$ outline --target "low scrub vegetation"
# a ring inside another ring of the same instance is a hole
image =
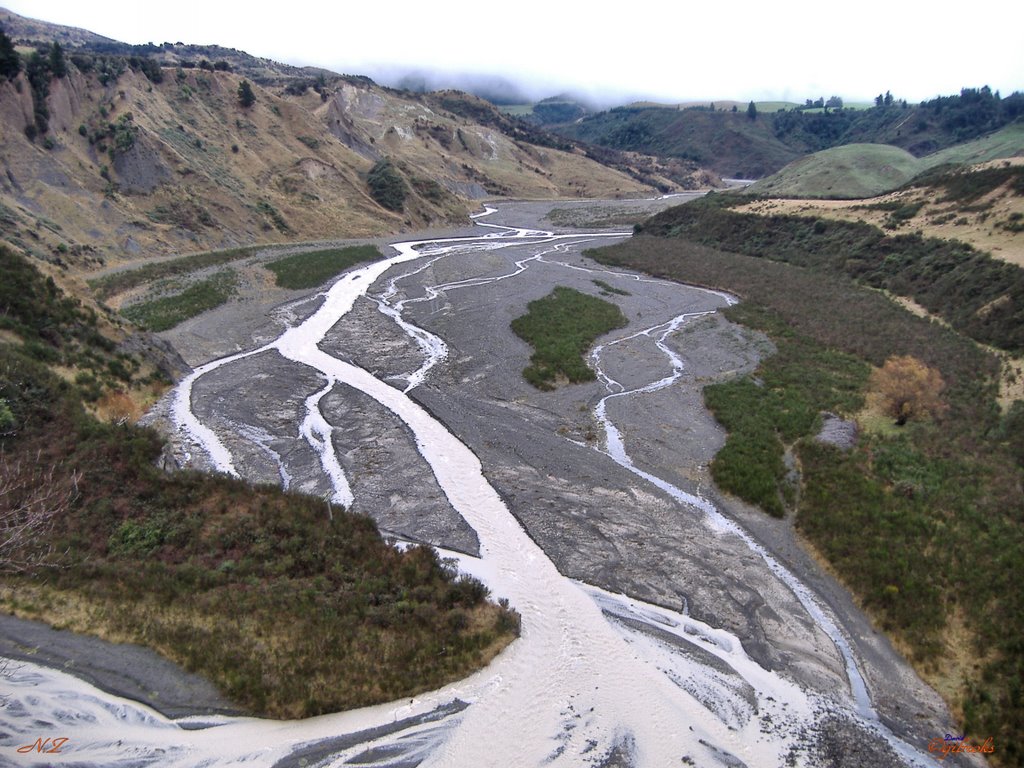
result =
[[[128,290],[166,278],[178,276],[203,269],[233,262],[250,256],[255,252],[256,248],[234,248],[224,250],[194,254],[158,262],[154,262],[113,273],[89,281],[89,285],[98,299],[104,300]]]
[[[601,290],[602,295],[608,295],[612,294],[626,296],[631,295],[630,292],[616,287],[604,281],[595,279],[591,281]]]
[[[964,243],[914,235],[886,236],[881,229],[862,223],[792,216],[761,216],[728,210],[744,197],[714,195],[699,201],[667,210],[637,227],[638,232],[657,236],[677,237],[721,249],[788,263],[828,273],[848,276],[867,286],[909,297],[971,338],[1013,352],[1024,350],[1024,268],[995,259]]]
[[[825,411],[853,414],[863,405],[862,389],[870,368],[854,356],[825,348],[805,336],[795,333],[769,314],[745,315],[747,307],[735,318],[770,332],[777,347],[777,353],[763,363],[756,376],[709,386],[705,389],[705,403],[730,433],[726,444],[713,460],[711,467],[714,479],[720,487],[780,518],[793,505],[797,488],[788,478],[783,454],[800,439],[814,435],[821,426],[820,414]]]
[[[265,267],[274,273],[276,284],[280,287],[291,289],[305,289],[319,286],[357,263],[381,259],[381,254],[377,247],[369,245],[309,251],[288,256],[267,263]]]
[[[706,390],[708,403],[731,432],[724,450],[715,458],[714,475],[723,486],[776,514],[794,509],[797,525],[926,677],[958,692],[950,703],[962,717],[965,731],[980,740],[992,736],[1002,746],[992,762],[1006,766],[1024,766],[1024,753],[1015,744],[1024,719],[1020,682],[1024,673],[1024,598],[1015,585],[1024,581],[1024,531],[1020,426],[1024,421],[1020,403],[1003,416],[995,403],[997,359],[952,330],[908,313],[876,291],[865,290],[841,275],[705,247],[685,240],[638,236],[629,242],[589,252],[603,263],[636,268],[658,276],[729,290],[743,297],[740,304],[725,311],[730,318],[768,333],[780,350],[752,375]],[[908,355],[942,375],[942,407],[931,417],[882,432],[862,432],[856,446],[847,452],[812,440],[821,408],[853,415],[872,388],[869,366],[881,368],[889,358]],[[791,446],[801,475],[797,485],[788,489],[781,460],[785,446]],[[949,635],[966,636],[966,649],[947,640]]]
[[[1007,184],[1009,189],[1015,196],[1024,196],[1024,166],[1004,166],[966,172],[958,171],[943,173],[934,178],[928,180],[931,185],[943,188],[945,192],[941,202],[957,202],[963,204],[973,203]]]
[[[187,472],[165,475],[154,466],[163,446],[154,432],[127,424],[101,424],[84,411],[80,387],[61,379],[15,344],[1,343],[0,354],[0,520],[31,517],[43,508],[57,511],[34,528],[39,534],[8,548],[6,533],[0,543],[1,600],[4,610],[48,620],[71,629],[144,644],[212,680],[235,704],[256,715],[293,718],[406,697],[462,677],[483,664],[519,631],[516,613],[487,601],[487,589],[477,580],[459,575],[428,548],[418,547],[402,552],[383,541],[370,519],[327,506],[322,500],[246,484],[230,478]],[[53,328],[56,336],[43,342],[55,348],[79,323],[57,294],[49,302],[0,305],[9,327]],[[46,505],[19,489],[41,486],[18,481],[27,472],[58,491],[59,504]],[[37,274],[30,285],[47,285]]]
[[[125,386],[135,378],[141,368],[137,361],[117,351],[115,344],[100,332],[96,313],[63,294],[51,278],[45,278],[24,259],[5,247],[0,248],[0,329],[14,335],[20,340],[19,353],[40,363],[60,366],[74,371],[84,397],[91,402],[97,400],[105,389],[113,389]],[[0,395],[0,437],[11,410]],[[8,342],[0,342],[0,347],[8,347]]]
[[[554,389],[560,377],[573,383],[595,380],[596,376],[586,363],[584,357],[595,339],[607,332],[626,326],[627,320],[617,306],[606,301],[559,285],[548,296],[529,303],[527,314],[513,320],[511,327],[518,336],[532,345],[535,350],[529,365],[523,372],[524,377],[537,388],[544,390]]]
[[[206,279],[193,283],[179,293],[124,307],[120,312],[123,316],[140,327],[157,332],[167,330],[188,319],[225,303],[235,291],[237,275],[234,271],[229,269],[217,273]]]

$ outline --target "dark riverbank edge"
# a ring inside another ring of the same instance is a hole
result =
[[[141,703],[172,719],[201,715],[235,715],[244,714],[230,702],[207,680],[182,668],[151,650],[138,645],[110,642],[97,637],[53,629],[43,622],[23,619],[9,615],[0,615],[0,655],[13,660],[11,664],[26,662],[55,669],[76,677],[107,693]]]

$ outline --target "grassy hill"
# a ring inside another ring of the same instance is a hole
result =
[[[774,174],[758,181],[746,189],[747,193],[768,197],[802,198],[853,199],[873,197],[908,185],[917,177],[932,169],[975,164],[1024,154],[1024,123],[1016,122],[986,136],[919,158],[900,148],[883,144],[850,144],[821,151],[796,160]]]
[[[1018,121],[986,136],[946,148],[923,158],[929,168],[951,164],[966,165],[982,163],[998,159],[1024,155],[1024,121]]]
[[[745,190],[752,194],[777,197],[800,197],[857,198],[872,197],[903,185],[919,173],[921,169],[920,161],[908,152],[900,148],[881,144],[851,144],[818,152],[794,161],[775,174],[756,182]]]

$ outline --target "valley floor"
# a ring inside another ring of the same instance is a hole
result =
[[[443,482],[412,421],[373,396],[334,379],[315,404],[331,425],[326,437],[346,476],[353,509],[372,515],[385,533],[404,540],[430,543],[458,557],[524,614],[524,637],[496,662],[495,678],[486,670],[449,693],[411,703],[403,715],[426,718],[457,701],[470,701],[468,712],[437,715],[445,724],[422,747],[444,764],[459,764],[468,734],[478,738],[498,702],[522,702],[515,677],[534,663],[554,664],[551,700],[532,703],[554,719],[524,721],[528,731],[502,735],[483,752],[547,731],[565,764],[634,765],[658,751],[637,721],[685,714],[706,740],[674,731],[667,745],[687,744],[710,765],[773,765],[785,757],[806,765],[926,765],[929,740],[955,729],[946,708],[799,543],[790,523],[772,519],[715,491],[707,466],[725,436],[703,405],[701,387],[752,370],[773,347],[767,339],[728,322],[715,311],[733,300],[724,294],[604,269],[582,255],[585,249],[620,238],[612,229],[548,238],[550,208],[577,209],[555,217],[585,225],[587,204],[507,203],[471,230],[450,234],[478,238],[460,250],[435,241],[415,260],[391,268],[323,338],[320,349],[403,392],[479,458],[484,478],[542,554],[529,554],[540,573],[545,557],[554,565],[547,583],[554,594],[567,590],[563,609],[577,606],[576,584],[607,620],[589,648],[543,645],[573,624],[579,638],[594,619],[545,614],[545,601],[523,589],[522,560],[508,573],[487,525],[471,518]],[[329,299],[260,285],[164,334],[192,367],[268,344],[266,349],[211,370],[192,383],[191,412],[216,433],[241,476],[334,498],[341,492],[311,440],[297,439],[313,394],[324,387],[323,373],[291,361],[297,347],[274,344],[284,331],[314,317]],[[530,349],[509,330],[509,323],[556,284],[607,297],[622,308],[631,325],[602,339],[590,359],[600,379],[542,394],[521,378]],[[607,645],[628,666],[644,653],[676,686],[644,683],[653,701],[677,702],[658,712],[629,713],[635,685],[595,656]],[[173,394],[150,417],[172,437],[169,461],[209,470],[219,459],[199,449],[195,434],[175,419]],[[624,686],[607,692],[556,687],[591,678]],[[359,747],[394,748],[376,732]],[[428,333],[410,336],[387,310]],[[431,370],[422,367],[435,342],[444,342]],[[624,214],[665,203],[619,203]],[[779,692],[791,692],[793,709],[780,708]],[[522,749],[540,754],[553,746],[533,742]],[[861,674],[870,700],[857,690]],[[103,688],[102,670],[89,670]]]

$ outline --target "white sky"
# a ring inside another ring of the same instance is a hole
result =
[[[5,6],[17,14],[82,28],[125,42],[215,43],[291,64],[320,66],[344,73],[373,75],[388,66],[503,75],[543,97],[571,87],[593,96],[648,95],[667,100],[784,99],[798,101],[836,94],[849,101],[866,100],[885,90],[913,102],[987,84],[1005,95],[1024,88],[1024,3],[1019,0],[979,0],[955,4],[932,0],[861,0],[855,3],[796,0],[705,0],[701,3],[616,0],[606,3],[559,0],[511,0],[503,4],[463,0],[348,0],[232,3],[213,0],[142,0],[102,2],[82,0],[9,0]]]

